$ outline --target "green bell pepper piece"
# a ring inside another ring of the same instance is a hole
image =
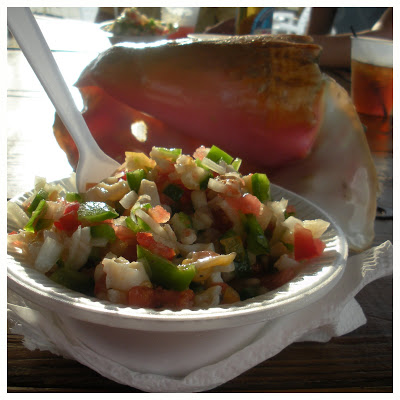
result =
[[[210,159],[216,163],[218,164],[221,159],[227,163],[229,166],[232,162],[234,158],[216,146],[214,144],[210,149],[206,157],[206,158]]]
[[[79,193],[71,192],[67,192],[65,198],[67,202],[77,202],[81,203],[83,201],[82,197]]]
[[[85,202],[80,205],[77,212],[79,221],[85,221],[90,223],[95,222],[101,222],[105,220],[115,218],[119,216],[119,215],[112,207],[107,204],[103,202]]]
[[[47,209],[47,205],[46,200],[42,199],[38,204],[36,208],[33,212],[29,220],[25,226],[24,225],[24,230],[30,232],[36,232],[37,230],[36,226],[38,222]]]
[[[35,230],[36,232],[44,229],[50,229],[53,224],[54,221],[50,219],[39,218],[35,226]]]
[[[142,180],[145,179],[146,175],[146,171],[143,169],[139,169],[132,171],[128,171],[126,174],[128,184],[131,190],[133,190],[137,193],[138,193],[141,183]]]
[[[164,157],[170,160],[175,162],[177,159],[182,153],[182,149],[176,148],[169,148],[159,147],[155,147],[155,151],[156,150],[161,153]]]
[[[242,159],[238,158],[235,158],[232,163],[233,168],[237,171],[239,171],[240,165],[241,167]]]
[[[243,242],[240,236],[233,231],[228,231],[220,240],[225,252],[227,254],[234,252],[237,254],[234,260],[235,270],[238,277],[244,277],[250,275],[252,271],[247,252],[244,247]]]
[[[60,267],[54,271],[49,277],[53,281],[66,287],[70,289],[87,295],[93,295],[94,285],[94,279],[86,273],[77,271],[66,267]]]
[[[246,241],[247,245],[247,249],[255,255],[268,254],[270,250],[269,242],[265,235],[254,214],[246,214],[245,225],[247,236]]]
[[[187,228],[192,228],[192,222],[191,217],[187,214],[181,211],[181,212],[176,213],[178,214],[179,221],[182,225],[182,227]]]
[[[238,291],[239,292],[240,300],[243,301],[247,299],[255,297],[259,295],[260,293],[260,288],[258,287],[246,287]]]
[[[202,168],[203,169],[208,172],[203,179],[199,182],[200,190],[206,190],[208,186],[208,183],[209,179],[214,177],[214,176],[210,169],[204,165],[202,163],[200,159],[196,159],[195,162],[197,166]]]
[[[210,170],[207,175],[199,182],[200,190],[206,190],[208,187],[208,183],[210,178],[213,178],[214,175],[213,175]]]
[[[35,211],[41,200],[47,200],[49,193],[43,189],[40,189],[34,198],[27,210],[28,214],[30,215]]]
[[[131,216],[136,210],[141,209],[147,211],[152,208],[151,204],[149,203],[137,203],[132,207],[131,212]]]
[[[266,174],[260,173],[254,173],[251,177],[253,195],[255,195],[262,203],[266,201],[270,200],[271,196],[270,195],[270,182]]]
[[[109,240],[109,241],[113,241],[116,239],[116,235],[114,230],[111,225],[106,224],[103,224],[99,225],[95,225],[90,227],[91,236],[94,238],[105,238]]]
[[[163,193],[169,197],[176,202],[180,200],[180,199],[184,193],[184,189],[181,187],[177,185],[173,184],[169,184],[164,188]]]
[[[193,264],[183,265],[176,265],[172,263],[164,258],[154,254],[148,250],[137,244],[137,255],[138,259],[145,259],[151,271],[151,281],[167,289],[181,291],[186,290],[197,272]]]
[[[145,231],[149,231],[151,230],[148,224],[144,222],[141,218],[136,216],[134,220],[132,217],[127,217],[125,220],[126,226],[134,232],[136,233]]]

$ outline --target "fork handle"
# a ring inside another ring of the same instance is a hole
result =
[[[70,92],[59,69],[48,45],[36,21],[29,8],[25,7],[7,7],[7,23],[9,28],[19,45],[22,51],[49,97],[61,119],[71,135],[77,147],[80,154],[85,151],[92,152],[102,151],[92,136],[81,114],[77,108]]]

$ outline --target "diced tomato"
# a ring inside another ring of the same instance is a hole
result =
[[[103,293],[103,296],[104,298],[107,292],[106,283],[106,274],[104,273],[95,283],[94,290],[94,294],[96,297],[100,297]]]
[[[178,203],[181,210],[188,213],[192,212],[191,191],[185,187],[180,179],[171,179],[168,174],[161,173],[156,177],[155,181],[160,195],[160,199],[161,203],[166,205],[173,206]],[[164,189],[171,184],[175,185],[183,189],[183,193],[181,197],[177,203],[168,196],[163,193]]]
[[[193,307],[194,303],[194,292],[189,289],[182,291],[167,290],[160,287],[152,288],[141,286],[135,286],[130,289],[128,293],[128,304],[134,306],[149,308],[168,308],[176,310]]]
[[[7,234],[9,235],[13,235],[19,233],[17,231],[13,231],[9,233]]]
[[[261,203],[257,197],[253,195],[247,193],[240,197],[225,197],[225,199],[231,207],[245,214],[250,214],[259,215],[261,206]]]
[[[296,211],[295,206],[291,205],[288,205],[286,209],[286,213],[292,215],[296,213]]]
[[[163,257],[169,260],[175,257],[176,254],[173,248],[168,247],[163,244],[156,241],[153,236],[150,232],[138,232],[136,235],[137,243],[145,248],[149,250],[153,253]]]
[[[57,229],[71,233],[75,231],[81,223],[78,219],[78,215],[77,212],[79,208],[80,204],[79,202],[71,202],[66,205],[63,216],[57,221],[54,221],[54,225]]]
[[[313,238],[311,231],[303,227],[299,224],[297,224],[294,229],[294,252],[295,260],[299,261],[302,260],[309,259],[320,256],[325,248],[325,243],[317,238]]]
[[[165,223],[169,221],[170,217],[170,213],[161,206],[159,205],[158,205],[148,210],[148,214],[152,217],[155,222],[160,223]]]
[[[135,286],[130,289],[128,293],[128,304],[139,307],[148,308],[152,308],[154,301],[154,289],[149,287],[141,286]]]
[[[202,160],[205,158],[208,153],[209,149],[208,149],[204,146],[199,146],[195,151],[193,155],[193,157],[197,159]]]
[[[169,161],[165,160],[166,161],[162,163],[162,170],[160,165],[157,165],[162,175],[168,175],[171,173],[175,172],[175,166],[173,161]]]
[[[65,206],[64,214],[67,214],[71,212],[77,212],[78,208],[79,210],[80,203],[78,202],[69,202],[71,203],[67,203],[66,208]]]
[[[115,232],[117,238],[122,241],[125,242],[131,246],[136,246],[137,242],[136,238],[136,234],[130,229],[127,227],[123,225],[117,225],[113,224],[112,226]]]

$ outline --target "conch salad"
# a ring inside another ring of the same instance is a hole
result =
[[[153,36],[166,35],[174,30],[171,24],[168,25],[164,24],[160,21],[153,18],[149,18],[145,15],[140,13],[135,7],[130,8],[125,8],[121,15],[110,24],[105,26],[104,30],[111,32],[116,35],[133,36]]]
[[[203,308],[233,303],[260,295],[275,289],[293,278],[299,271],[305,261],[321,255],[325,246],[320,238],[330,224],[320,219],[302,221],[296,217],[296,210],[284,199],[271,199],[269,178],[261,172],[243,176],[239,171],[241,160],[233,157],[217,147],[206,148],[202,146],[191,156],[182,154],[181,149],[153,147],[148,156],[143,153],[127,152],[125,162],[114,175],[91,187],[84,193],[65,192],[61,186],[48,183],[42,178],[36,178],[34,193],[23,203],[23,210],[15,203],[9,202],[10,211],[17,213],[24,228],[8,235],[8,244],[19,250],[33,268],[47,275],[50,279],[71,289],[114,303],[156,309],[168,308],[173,310]]]

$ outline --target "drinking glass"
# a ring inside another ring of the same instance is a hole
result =
[[[351,93],[354,104],[358,113],[373,116],[388,118],[392,116],[393,110],[393,41],[368,37],[362,37],[352,37],[351,56],[351,78],[352,80]]]

